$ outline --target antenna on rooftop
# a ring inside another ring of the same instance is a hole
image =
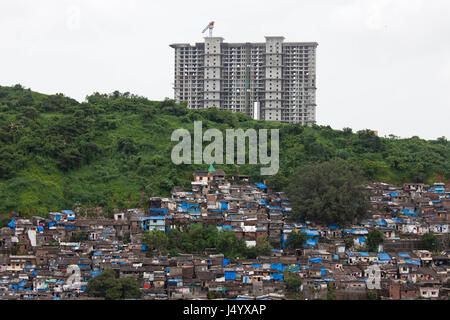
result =
[[[204,28],[205,29],[201,32],[204,33],[209,29],[209,37],[212,37],[212,33],[214,26],[214,21],[212,21]]]

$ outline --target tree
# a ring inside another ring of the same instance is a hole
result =
[[[343,133],[346,135],[351,135],[353,132],[351,128],[347,127],[343,128]]]
[[[66,172],[78,166],[82,161],[83,157],[77,148],[69,148],[65,150],[58,156],[59,163],[58,164],[61,170],[65,171]]]
[[[330,284],[328,284],[327,289],[327,299],[330,300],[335,300],[336,297],[334,285]]]
[[[136,298],[141,296],[141,291],[137,280],[133,278],[126,277],[126,278],[120,278],[122,297],[125,299],[129,299]]]
[[[377,291],[378,290],[370,290],[367,292],[367,296],[368,300],[379,300],[379,295]]]
[[[110,300],[117,300],[123,298],[122,295],[122,289],[120,281],[119,281],[115,279],[110,279],[106,281],[105,285],[108,287],[105,291],[105,299]]]
[[[299,292],[300,289],[302,284],[302,280],[300,276],[294,273],[290,272],[285,272],[284,277],[284,278],[286,285],[286,290],[291,293],[295,293]]]
[[[250,259],[254,259],[260,256],[268,256],[273,248],[270,243],[267,239],[264,239],[264,241],[260,243],[256,244],[256,246],[251,247],[247,247],[243,250],[243,256],[241,252],[240,257],[241,257],[246,256],[245,257]],[[242,251],[238,250],[235,251],[240,252],[238,251],[242,252]]]
[[[139,284],[136,279],[132,278],[115,278],[115,273],[113,269],[106,269],[99,275],[89,280],[86,290],[89,296],[98,297],[103,297],[108,300],[126,299],[135,298],[139,298],[141,295],[141,291],[139,287]]]
[[[149,232],[145,232],[143,238],[143,242],[151,251],[155,251],[160,254],[166,252],[168,248],[169,241],[167,235],[162,231],[157,229],[153,229],[153,230]]]
[[[0,228],[7,227],[8,223],[12,220],[9,217],[5,216],[6,217],[1,217],[0,220]]]
[[[423,246],[426,250],[435,251],[439,250],[440,247],[438,238],[432,233],[428,232],[429,233],[426,233],[422,236],[421,241]]]
[[[230,231],[223,231],[219,233],[219,235],[216,247],[218,251],[222,253],[226,256],[229,257],[233,254],[233,250],[235,250],[237,245],[238,241],[234,232]]]
[[[287,194],[291,201],[295,214],[292,216],[298,220],[310,220],[317,223],[346,225],[350,224],[356,220],[366,217],[369,207],[368,195],[365,189],[366,182],[358,168],[350,165],[342,160],[334,160],[328,162],[307,165],[291,176]]]
[[[106,297],[106,291],[113,287],[115,282],[115,275],[114,270],[110,269],[105,270],[99,275],[89,280],[86,290],[89,296],[100,297]]]
[[[287,247],[295,249],[302,248],[305,243],[306,243],[307,237],[306,233],[302,232],[297,232],[295,231],[290,233],[286,243]]]
[[[26,107],[22,109],[22,112],[24,116],[30,119],[35,120],[39,117],[39,112],[33,107]]]
[[[283,191],[286,186],[288,185],[289,181],[289,180],[282,172],[278,172],[277,174],[270,176],[267,180],[267,185],[268,185],[273,189],[277,191]]]
[[[354,243],[354,242],[353,238],[349,237],[348,237],[344,239],[345,247],[347,249],[351,249],[353,247]]]
[[[118,145],[118,151],[124,152],[126,154],[130,154],[135,153],[137,149],[132,138],[128,137],[127,138],[123,138],[119,140]]]
[[[372,229],[368,234],[367,239],[367,246],[369,250],[369,251],[374,252],[378,251],[378,249],[379,245],[383,243],[383,233],[376,229]]]
[[[260,256],[266,256],[270,254],[273,248],[271,244],[267,238],[265,238],[261,243],[257,243],[255,247],[256,254],[255,258],[259,257]]]
[[[165,100],[161,102],[159,106],[160,110],[161,111],[166,114],[178,116],[182,116],[186,114],[187,113],[187,109],[181,105],[175,103],[175,100],[166,98]]]
[[[252,247],[247,247],[244,240],[237,240],[235,232],[229,231],[218,231],[215,226],[211,226],[205,227],[201,224],[196,223],[190,225],[188,230],[172,229],[165,233],[156,229],[150,232],[144,233],[143,243],[147,245],[150,249],[160,253],[168,253],[173,256],[177,255],[181,252],[186,253],[203,253],[206,248],[216,248],[218,252],[222,253],[229,258],[255,258],[259,256],[268,256],[273,248],[269,241],[266,239]]]
[[[8,148],[3,148],[1,149],[0,150],[0,179],[4,179],[9,178],[13,175],[13,166],[10,164],[14,163],[15,158],[16,158],[12,150]]]

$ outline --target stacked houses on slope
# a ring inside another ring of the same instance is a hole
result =
[[[89,218],[71,210],[49,213],[47,218],[11,216],[11,222],[0,230],[0,299],[90,299],[86,292],[87,282],[107,269],[113,269],[117,277],[132,277],[137,279],[142,291],[142,299],[197,299],[218,298],[241,299],[285,299],[291,297],[286,290],[286,277],[293,274],[302,278],[302,285],[298,292],[303,299],[322,299],[328,297],[329,287],[334,289],[336,299],[366,299],[374,289],[382,299],[448,299],[450,274],[449,229],[450,192],[442,182],[431,186],[415,183],[407,183],[400,187],[382,183],[371,183],[367,188],[371,196],[372,216],[349,227],[315,225],[309,222],[299,223],[289,218],[293,210],[285,194],[271,191],[264,183],[249,183],[249,176],[227,176],[223,170],[215,170],[211,165],[208,171],[198,171],[193,174],[192,192],[175,187],[170,198],[150,198],[149,210],[135,209],[115,213],[112,218]],[[232,231],[250,248],[268,239],[274,248],[270,254],[252,259],[231,259],[211,248],[200,254],[181,254],[175,257],[161,256],[148,250],[142,243],[143,233],[157,229],[165,232],[172,228],[188,228],[191,223],[216,226],[220,230]],[[376,253],[365,251],[368,232],[376,228],[384,234],[384,242]],[[440,241],[441,252],[431,252],[424,249],[420,237],[427,232],[435,234]],[[285,245],[292,231],[305,232],[308,239],[302,248],[290,249]]]

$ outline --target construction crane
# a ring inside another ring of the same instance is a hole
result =
[[[205,28],[202,32],[203,33],[205,33],[209,28],[209,37],[212,37],[212,33],[214,26],[214,21],[211,21]]]

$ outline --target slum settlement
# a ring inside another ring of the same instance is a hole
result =
[[[8,226],[0,229],[0,299],[89,299],[86,289],[88,281],[108,269],[114,269],[116,277],[133,277],[138,281],[142,294],[141,299],[207,299],[212,297],[226,299],[288,299],[286,285],[287,277],[293,275],[302,279],[296,297],[303,299],[328,299],[332,287],[333,299],[367,299],[370,293],[376,290],[378,299],[448,299],[450,271],[449,258],[449,226],[450,192],[442,182],[431,186],[417,183],[407,183],[400,187],[382,183],[370,183],[367,188],[371,196],[371,217],[350,227],[315,225],[309,222],[297,223],[289,218],[293,209],[284,193],[272,192],[264,183],[250,183],[248,176],[227,176],[223,170],[215,170],[211,165],[208,171],[198,171],[193,174],[192,191],[188,192],[175,187],[170,198],[151,198],[149,210],[131,209],[114,213],[111,218],[89,217],[78,210],[64,210],[48,213],[48,217],[12,215]],[[232,259],[209,247],[201,254],[181,254],[174,256],[160,256],[143,245],[143,233],[156,229],[166,232],[172,228],[188,228],[193,222],[232,232],[249,247],[268,240],[273,248],[270,254],[252,259]],[[374,253],[365,251],[368,233],[375,228],[384,234],[384,241]],[[421,235],[433,233],[440,243],[440,251],[432,252],[424,249]],[[306,233],[307,239],[302,247],[293,249],[285,245],[293,231]],[[76,237],[84,235],[81,240]]]

